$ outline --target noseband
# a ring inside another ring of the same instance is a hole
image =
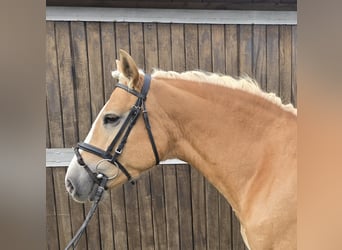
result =
[[[123,173],[124,173],[130,183],[134,184],[134,181],[132,177],[125,167],[118,160],[126,144],[127,139],[139,116],[142,111],[145,126],[151,143],[152,148],[155,158],[157,165],[159,162],[159,157],[155,142],[152,133],[147,111],[146,108],[145,103],[150,86],[151,80],[151,76],[146,74],[144,77],[144,83],[142,89],[140,93],[134,90],[123,84],[119,83],[116,84],[114,90],[118,87],[137,97],[138,97],[136,103],[132,106],[126,119],[111,143],[105,151],[99,148],[87,143],[83,142],[79,142],[74,149],[75,154],[77,158],[78,163],[85,169],[94,182],[100,185],[102,179],[105,175],[97,170],[94,173],[84,161],[78,149],[80,149],[98,156],[104,159],[100,161],[106,160],[116,166]],[[105,176],[109,180],[115,178],[117,175],[110,177]],[[113,148],[118,145],[114,151],[112,155]],[[120,142],[119,143],[120,137],[122,137]]]

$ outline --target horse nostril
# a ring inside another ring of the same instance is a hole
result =
[[[68,178],[67,180],[67,184],[66,187],[67,185],[67,190],[71,193],[73,193],[74,189],[74,187],[72,183]]]

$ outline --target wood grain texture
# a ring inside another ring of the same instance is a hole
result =
[[[104,90],[104,94],[105,102],[108,100],[114,88],[116,81],[111,74],[112,71],[116,70],[116,63],[115,61],[117,57],[116,53],[115,32],[113,23],[100,23],[102,52],[101,50],[103,73]]]
[[[46,97],[47,103],[48,131],[50,141],[49,143],[51,147],[64,147],[63,134],[62,111],[60,97],[59,74],[57,62],[57,49],[55,31],[55,22],[47,22],[46,27]]]
[[[250,76],[252,75],[252,55],[253,51],[252,50],[252,26],[250,25],[239,25],[239,75],[243,75],[246,74]]]
[[[198,48],[198,32],[197,25],[191,24],[186,24],[185,23],[184,28],[185,58],[185,64],[186,70],[194,70],[198,69],[198,57],[199,53]]]
[[[129,33],[130,41],[129,46],[130,44],[131,55],[134,59],[137,66],[139,68],[144,70],[145,68],[144,44],[144,28],[143,24],[139,23],[131,23],[129,26]]]
[[[237,25],[225,25],[225,56],[226,64],[225,62],[226,68],[226,74],[230,75],[235,77],[238,76],[238,30]]]
[[[68,22],[57,22],[55,25],[56,33],[57,53],[59,78],[62,110],[63,128],[64,147],[72,147],[77,141],[77,133],[75,103],[74,95],[73,74],[73,62],[71,53],[70,42],[70,31]]]
[[[199,61],[199,66],[200,70],[209,71],[207,72],[212,72],[212,66],[211,45],[211,26],[209,25],[201,25],[198,27],[198,31]]]
[[[158,65],[158,57],[157,36],[157,25],[155,24],[144,24],[143,30],[144,32],[144,51],[143,48],[140,52],[140,55],[145,57],[141,59],[146,61],[145,62],[145,70],[147,73],[151,73],[153,68],[156,68]]]
[[[138,199],[139,211],[139,223],[140,227],[135,226],[139,228],[141,240],[141,248],[147,250],[155,248],[154,239],[154,235],[152,215],[152,196],[151,191],[150,174],[151,173],[147,172],[142,174],[142,175],[137,182]]]
[[[280,26],[279,29],[279,94],[281,98],[284,103],[291,103],[291,76],[292,78],[291,71],[292,71],[291,67],[292,60],[291,62],[292,46],[292,31],[290,26]]]
[[[179,213],[178,202],[177,185],[176,170],[174,164],[164,169],[164,179],[165,201],[166,224],[167,240],[167,249],[180,249],[179,230],[179,219],[178,221]]]
[[[141,238],[139,224],[140,219],[139,218],[139,207],[138,203],[137,186],[139,185],[132,185],[129,183],[124,184],[125,195],[126,213],[127,233],[128,245],[128,249],[140,249],[141,247]]]
[[[279,26],[268,26],[266,30],[267,34],[266,43],[267,43],[266,47],[267,47],[266,57],[267,65],[267,92],[271,92],[276,94],[279,95]]]
[[[101,50],[100,31],[100,24],[96,22],[87,22],[86,25],[87,38],[88,54],[89,76],[90,86],[91,110],[92,117],[92,121],[94,121],[104,104],[104,95],[103,84],[102,65]]]
[[[107,250],[113,249],[114,243],[114,232],[112,220],[113,215],[112,214],[112,202],[109,196],[102,200],[99,205],[98,209],[99,213],[99,225],[100,235],[99,242],[100,240],[101,249],[105,250],[109,249]]]
[[[65,173],[65,169],[62,168],[58,169],[53,169],[52,173],[55,196],[56,215],[57,219],[58,235],[59,245],[61,249],[65,249],[64,248],[72,238],[72,230],[69,206],[69,201],[67,192],[65,191],[64,180]]]
[[[258,82],[260,87],[264,90],[266,90],[267,77],[266,58],[266,26],[264,25],[255,25],[253,28],[253,76],[257,81]]]
[[[151,180],[151,184],[152,208],[153,223],[154,237],[154,243],[155,249],[167,249],[167,239],[166,222],[165,217],[166,219],[165,208],[165,203],[163,170],[162,166],[158,165],[158,166],[151,170],[150,175]]]
[[[172,63],[172,68],[174,71],[183,72],[185,69],[185,55],[184,50],[185,52],[184,43],[184,25],[182,24],[173,24],[171,27],[171,37],[172,45],[171,49]]]
[[[57,217],[55,199],[55,192],[53,180],[53,175],[52,173],[53,169],[47,167],[46,172],[46,238],[47,240],[46,245],[47,249],[59,249],[59,243]]]
[[[71,34],[71,45],[73,53],[74,69],[74,78],[76,90],[75,99],[76,97],[77,116],[78,136],[78,140],[84,140],[90,129],[91,123],[91,113],[89,112],[90,104],[89,74],[88,61],[88,54],[86,38],[85,22],[70,22]]]
[[[124,188],[125,187],[121,186],[110,191],[110,196],[112,204],[112,218],[114,230],[114,245],[115,249],[128,249],[128,240],[127,231],[126,216],[125,207],[126,207],[124,195]]]
[[[189,165],[177,165],[176,169],[177,179],[178,204],[179,214],[180,238],[180,249],[193,249],[193,234],[192,230],[191,201],[191,195],[190,172]]]
[[[170,56],[171,48],[171,25],[169,24],[157,24],[158,40],[158,54],[159,68],[163,69],[164,70],[171,70],[172,68],[172,60]]]

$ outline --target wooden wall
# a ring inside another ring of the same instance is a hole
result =
[[[293,102],[296,106],[296,26],[278,25],[209,25],[181,24],[129,23],[64,22],[48,21],[46,28],[46,117],[47,123],[46,148],[71,147],[77,142],[84,139],[93,121],[112,91],[114,81],[111,77],[111,70],[115,69],[115,62],[120,48],[129,51],[139,66],[149,72],[155,67],[167,70],[181,71],[195,69],[224,73],[235,76],[246,73],[255,78],[264,90],[275,92],[286,102]],[[135,186],[128,184],[111,191],[108,197],[101,203],[97,213],[92,220],[77,249],[209,249],[245,249],[240,234],[239,224],[227,202],[196,170],[186,165],[170,165],[156,167],[142,176]],[[91,204],[78,204],[69,198],[64,187],[65,167],[46,168],[47,208],[47,249],[63,249],[82,223]]]

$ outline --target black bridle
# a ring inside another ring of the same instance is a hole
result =
[[[126,144],[128,137],[140,114],[142,111],[145,125],[152,147],[155,158],[157,165],[159,162],[159,157],[155,142],[153,137],[146,107],[145,103],[150,86],[151,79],[151,75],[144,75],[144,83],[142,89],[140,93],[134,90],[123,84],[119,83],[116,84],[114,90],[118,87],[119,88],[123,89],[129,93],[138,97],[137,101],[132,107],[126,119],[111,143],[105,151],[90,144],[82,142],[78,143],[74,149],[78,162],[88,173],[94,182],[99,185],[101,183],[101,179],[104,174],[98,172],[93,172],[85,163],[79,151],[80,148],[85,151],[96,155],[106,160],[116,166],[127,177],[128,181],[134,184],[134,181],[132,177],[125,167],[118,160]],[[118,145],[114,151],[112,155],[113,148]],[[121,141],[119,141],[121,137]]]
[[[99,162],[106,160],[114,165],[123,173],[124,173],[130,183],[134,184],[134,180],[127,170],[118,160],[126,144],[128,137],[140,114],[142,111],[145,125],[151,144],[157,165],[159,162],[159,157],[155,142],[152,133],[145,102],[150,87],[151,79],[151,75],[144,75],[144,83],[140,93],[123,84],[119,83],[115,84],[114,91],[116,87],[123,89],[129,93],[134,95],[138,98],[134,106],[132,106],[126,119],[111,143],[105,151],[90,144],[82,142],[78,143],[74,150],[78,162],[87,172],[93,181],[98,184],[98,187],[95,195],[93,204],[85,220],[65,249],[66,250],[71,247],[75,248],[81,236],[94,213],[105,189],[107,181],[116,177],[117,174],[111,177],[107,177],[105,174],[101,173],[96,169],[94,173],[84,161],[78,149],[80,149],[98,156],[103,159]],[[118,145],[113,154],[111,153],[116,145]],[[119,141],[121,137],[121,141]]]

